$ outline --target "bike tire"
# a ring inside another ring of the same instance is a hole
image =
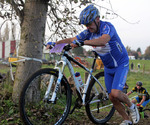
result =
[[[95,80],[96,79],[91,79],[91,81],[88,88],[87,92],[86,101],[87,103],[85,107],[86,107],[86,112],[90,120],[95,124],[104,124],[110,120],[110,119],[113,115],[115,111],[115,109],[112,104],[110,100],[107,98],[106,97],[103,92],[100,86]],[[101,72],[95,75],[95,76],[102,85],[103,86],[105,86],[104,79],[104,72]]]
[[[41,69],[36,72],[26,81],[22,90],[19,102],[20,114],[22,121],[27,125],[42,125],[46,124],[55,125],[59,125],[63,124],[69,113],[71,105],[71,90],[69,84],[67,80],[63,75],[63,77],[61,81],[60,87],[56,89],[58,89],[57,93],[57,97],[55,103],[47,102],[43,101],[44,96],[47,89],[47,83],[49,83],[50,78],[53,74],[54,78],[54,82],[51,88],[52,89],[56,88],[55,87],[55,82],[57,81],[58,75],[58,71],[54,69],[46,68],[45,69]],[[51,96],[52,94],[53,93],[48,94]]]
[[[150,109],[143,109],[144,113],[146,111],[150,111]]]
[[[143,110],[144,114],[144,118],[149,119],[150,117],[150,109],[148,108],[144,109]]]

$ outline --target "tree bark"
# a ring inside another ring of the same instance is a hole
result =
[[[21,56],[33,58],[42,59],[43,46],[42,42],[43,43],[45,32],[46,15],[47,15],[48,0],[27,0],[25,1],[24,10],[24,15],[22,24],[21,29],[21,38],[19,48],[19,56]],[[14,102],[17,104],[24,82],[28,77],[30,75],[41,67],[41,63],[36,61],[31,60],[27,61],[27,60],[24,62],[20,62],[18,63],[16,72],[14,84],[12,97]]]

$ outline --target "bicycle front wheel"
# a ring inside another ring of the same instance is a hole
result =
[[[143,110],[144,114],[144,118],[149,119],[150,117],[150,109],[148,108],[144,109]]]
[[[20,103],[19,108],[20,106],[20,114],[22,121],[23,119],[24,124],[31,125],[47,125],[45,124],[54,125],[60,125],[64,122],[67,117],[70,110],[71,102],[71,92],[70,87],[65,77],[62,78],[59,88],[57,88],[56,100],[53,102],[45,101],[44,98],[51,76],[53,76],[54,79],[51,88],[49,96],[49,99],[51,99],[53,93],[55,88],[56,82],[58,78],[58,71],[53,69],[45,68],[47,69],[41,69],[32,75],[26,82],[22,90],[19,103]]]
[[[92,79],[90,83],[87,91],[86,102],[87,102],[86,107],[86,111],[89,118],[93,123],[98,124],[103,124],[105,123],[113,116],[115,109],[113,106],[113,105],[109,99],[109,98],[106,97],[106,95],[101,88],[101,86],[94,80],[96,79]],[[104,77],[104,72],[101,72],[95,75],[95,76],[101,84],[103,86],[105,86]]]

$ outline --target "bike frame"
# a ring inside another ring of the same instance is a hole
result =
[[[75,86],[77,90],[79,93],[79,95],[82,100],[82,105],[85,105],[86,104],[85,99],[86,99],[86,95],[89,84],[91,80],[91,78],[94,78],[97,83],[101,86],[101,88],[106,95],[108,99],[108,94],[103,87],[99,81],[92,75],[94,67],[97,57],[98,56],[96,52],[95,51],[95,55],[94,60],[92,65],[91,70],[90,70],[84,66],[72,57],[69,55],[67,51],[64,51],[64,53],[61,57],[61,60],[60,61],[56,61],[55,66],[54,70],[55,69],[57,69],[59,73],[55,88],[53,93],[51,99],[48,99],[49,95],[54,79],[54,76],[51,76],[49,84],[47,90],[45,94],[45,99],[47,99],[49,100],[49,102],[55,103],[56,98],[56,94],[58,90],[59,86],[61,82],[62,77],[63,79],[63,73],[66,65],[67,66],[68,66],[70,73],[73,77],[74,83],[75,81]],[[73,62],[82,68],[89,73],[88,77],[85,84],[84,84],[83,88],[83,92],[81,93],[78,81],[75,76],[75,73],[73,67],[71,63],[71,61]],[[58,67],[61,63],[62,64],[62,68]]]

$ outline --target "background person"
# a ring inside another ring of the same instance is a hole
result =
[[[140,67],[141,67],[140,63],[138,63],[138,71],[140,71]]]
[[[132,61],[131,66],[131,70],[135,69],[134,68],[134,65]]]

